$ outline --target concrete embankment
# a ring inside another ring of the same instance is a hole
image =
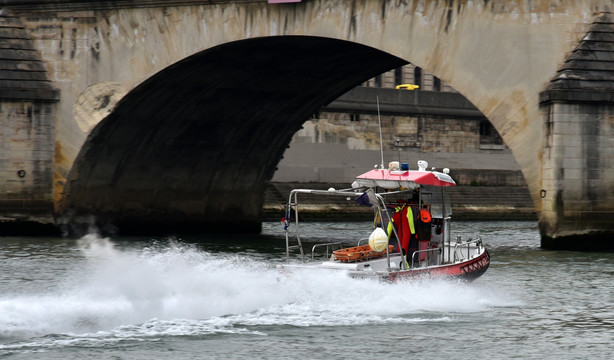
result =
[[[532,200],[526,186],[456,186],[449,189],[454,219],[473,220],[537,220]],[[318,197],[306,195],[301,195],[299,201],[301,205],[300,210],[303,217],[308,220],[367,220],[371,218],[372,212],[371,208],[357,206],[354,200],[341,197]],[[268,185],[263,212],[263,221],[278,221],[283,217],[289,193],[293,188],[327,189],[331,187],[338,189],[348,188],[348,184],[300,183],[289,183],[273,182]]]

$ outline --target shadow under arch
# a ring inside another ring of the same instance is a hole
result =
[[[209,232],[255,233],[261,231],[260,218],[265,188],[293,135],[312,114],[353,87],[382,72],[404,65],[407,61],[376,49],[359,44],[330,38],[306,36],[275,36],[250,39],[227,43],[199,52],[168,67],[148,79],[128,93],[110,114],[95,127],[86,140],[71,169],[58,210],[60,222],[74,229],[86,218],[85,224],[126,234]]]

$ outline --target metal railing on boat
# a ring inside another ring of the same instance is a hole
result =
[[[454,250],[453,252],[454,258],[453,262],[455,262],[467,260],[478,255],[482,252],[482,248],[483,244],[480,235],[477,235],[475,240],[470,238],[465,242],[463,244],[461,236],[458,236],[456,244],[454,246]],[[466,248],[466,257],[464,256],[463,252]],[[474,249],[475,251],[472,257],[471,250]],[[450,259],[450,257],[447,258]]]
[[[331,255],[334,250],[333,246],[338,246],[338,249],[341,249],[344,245],[340,242],[330,242],[328,243],[322,243],[314,245],[312,248],[311,260],[315,260],[315,251],[317,248],[324,247],[326,248],[325,255],[326,259],[330,257],[329,252],[329,250]]]
[[[431,266],[433,261],[431,256],[437,252],[437,255],[441,254],[442,248],[436,247],[432,248],[414,251],[413,253],[411,264],[411,268],[426,266]],[[415,263],[414,259],[418,256],[417,266],[414,267]],[[425,254],[425,259],[421,260],[422,254]]]

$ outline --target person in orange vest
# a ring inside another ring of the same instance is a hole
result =
[[[431,241],[431,215],[427,204],[423,204],[422,208],[420,210],[419,214],[418,237],[418,241]]]
[[[417,235],[419,247],[420,250],[425,250],[429,248],[431,237],[431,215],[427,204],[423,204],[422,208],[419,210],[417,218]],[[427,252],[421,252],[419,256],[419,261],[424,261],[427,256]],[[414,258],[414,263],[416,260]]]
[[[422,209],[420,211],[420,218],[422,222],[426,223],[430,223],[431,221],[431,217],[429,209],[427,204],[424,204]]]

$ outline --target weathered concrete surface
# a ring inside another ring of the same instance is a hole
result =
[[[121,106],[91,136],[80,127],[74,116],[77,100],[86,89],[99,83],[118,83],[128,90],[150,89],[137,86],[160,71],[171,73],[174,68],[169,66],[182,59],[222,44],[263,37],[262,45],[271,36],[315,36],[348,41],[372,47],[413,63],[444,80],[465,95],[493,124],[511,149],[522,170],[539,213],[542,208],[540,194],[544,169],[542,152],[546,137],[543,115],[539,107],[539,95],[587,30],[598,12],[611,10],[611,1],[588,0],[532,1],[378,1],[358,0],[332,1],[317,0],[288,5],[269,5],[264,2],[225,2],[177,1],[174,7],[171,1],[122,1],[89,3],[48,1],[19,7],[20,2],[6,0],[5,4],[23,19],[44,59],[51,79],[62,94],[58,109],[54,198],[59,210],[70,208],[73,200],[61,202],[72,195],[63,191],[64,179],[82,184],[74,188],[95,189],[102,184],[93,178],[81,178],[81,168],[93,168],[88,159],[111,163],[119,159],[83,156],[75,163],[78,154],[87,155],[96,145],[111,153],[119,152],[96,142],[96,138],[106,131],[112,134],[112,129],[101,131],[125,116]],[[309,63],[308,59],[321,62],[323,72],[345,71],[343,62],[325,61],[327,57],[339,55],[337,49],[316,45],[303,53],[302,64]],[[253,52],[228,52],[224,61],[242,66],[247,63],[263,64],[263,52],[252,48]],[[276,71],[271,67],[268,74],[273,83],[290,82],[300,87],[312,73]],[[242,103],[233,100],[237,93],[218,91],[216,99],[228,105],[257,108],[262,98],[256,96],[252,102]],[[168,110],[148,117],[140,117],[143,129],[176,119]],[[371,74],[370,62],[378,61],[377,57],[364,56],[360,61],[366,66],[354,69],[361,75],[353,79],[355,85]],[[106,170],[127,177],[135,177],[126,171],[141,171],[142,166],[125,168],[118,162]],[[84,209],[95,206],[108,195],[90,193],[79,207]],[[216,189],[227,193],[235,182],[230,174],[228,179],[216,178]],[[220,121],[239,121],[219,112],[219,118],[207,117],[211,122],[200,127],[215,129]],[[283,98],[283,90],[267,87],[267,81],[253,86],[260,91],[270,91],[270,97]],[[293,105],[302,104],[304,118],[293,118],[294,126],[283,127],[286,132],[296,128],[306,119],[308,106],[296,99]],[[134,208],[156,206],[157,210],[175,206],[168,202],[135,203]],[[151,163],[155,164],[159,144],[145,141],[141,145],[150,147]],[[277,163],[279,152],[265,150],[266,164]],[[169,86],[154,90],[170,95],[176,90]],[[259,191],[264,188],[256,183],[250,190]],[[229,72],[228,80],[242,82]],[[204,186],[202,196],[215,188]],[[223,46],[219,49],[235,50],[240,47]],[[181,107],[180,102],[169,102],[168,106]],[[288,141],[292,134],[278,133]],[[114,191],[121,192],[116,183],[111,183]],[[229,84],[221,79],[215,86]],[[322,83],[319,90],[326,89],[327,83]],[[399,64],[387,63],[388,69]],[[186,150],[193,144],[183,143]],[[265,56],[264,61],[276,61]]]

